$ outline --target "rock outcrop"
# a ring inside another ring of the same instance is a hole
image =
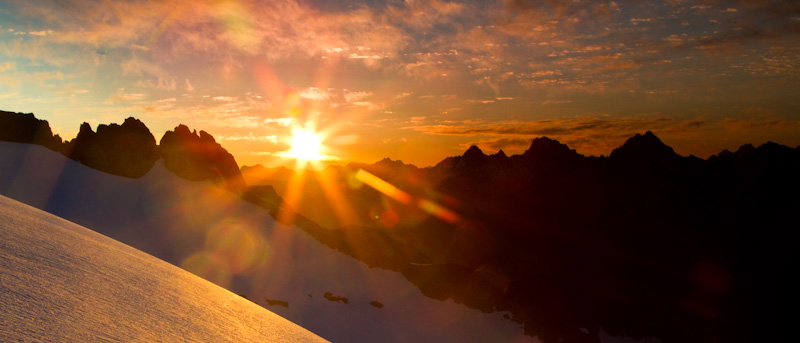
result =
[[[142,176],[152,169],[159,156],[154,136],[142,122],[130,116],[121,124],[99,125],[95,133],[87,123],[83,123],[76,138],[66,144],[65,153],[68,157],[92,168],[112,174],[132,178],[137,178]]]
[[[0,111],[0,141],[6,141],[20,143],[27,143],[41,145],[55,151],[61,151],[63,146],[61,138],[57,135],[53,135],[49,123],[45,120],[38,119],[31,113],[26,114],[3,111]]]
[[[219,144],[215,140],[211,135],[204,131],[190,131],[188,127],[181,124],[172,131],[167,131],[161,139],[159,149],[167,169],[180,177],[194,181],[211,181],[237,193],[243,191],[246,185],[238,166],[233,156]]]

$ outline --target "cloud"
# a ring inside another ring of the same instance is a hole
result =
[[[175,90],[177,86],[177,79],[173,77],[163,78],[165,77],[160,77],[154,81],[152,80],[148,81],[149,85],[155,89],[164,90]]]
[[[287,127],[294,123],[296,119],[290,118],[266,118],[262,121],[266,124],[270,124],[274,123],[279,125],[280,126]]]
[[[531,139],[527,138],[503,137],[492,139],[469,142],[461,145],[464,148],[474,145],[479,147],[484,150],[492,151],[507,150],[519,151],[524,150],[531,145]]]
[[[698,48],[708,49],[765,37],[780,37],[800,33],[800,21],[788,19],[800,15],[799,7],[791,1],[774,1],[767,5],[751,1],[713,1],[687,4],[678,0],[657,8],[634,0],[572,2],[512,0],[496,3],[455,2],[438,0],[395,2],[347,7],[340,3],[311,5],[307,2],[291,0],[265,1],[250,0],[217,2],[193,1],[121,1],[99,5],[85,0],[66,0],[47,6],[32,2],[19,2],[23,13],[47,23],[48,27],[29,32],[47,32],[41,38],[51,43],[81,44],[104,50],[122,48],[149,55],[159,62],[148,64],[134,57],[122,67],[127,76],[144,72],[156,77],[171,77],[157,64],[190,60],[199,55],[204,59],[232,67],[231,62],[257,56],[272,62],[300,62],[345,60],[417,80],[432,80],[468,68],[477,85],[489,87],[497,94],[503,89],[502,83],[510,80],[531,86],[563,87],[571,90],[601,92],[615,87],[596,82],[604,74],[627,75],[658,59],[653,54],[681,50],[686,54],[703,53],[691,50]],[[690,28],[677,30],[662,23],[670,14],[679,13]],[[523,66],[535,61],[546,68],[541,70]],[[709,20],[716,20],[720,27],[709,27]],[[504,76],[513,69],[514,77]],[[576,73],[557,74],[570,70]]]
[[[106,103],[129,102],[142,100],[147,96],[142,93],[126,93],[124,89],[118,89],[116,93],[112,94],[105,102]]]
[[[165,78],[169,78],[170,73],[158,64],[145,61],[135,57],[120,63],[122,76],[139,76],[145,74],[145,73],[160,79]]]
[[[373,92],[357,91],[353,92],[347,91],[344,93],[345,101],[349,103],[360,101],[365,99],[366,98],[373,96]]]
[[[14,62],[7,61],[1,64],[0,65],[0,72],[4,72],[9,71],[16,70],[16,63]]]
[[[274,135],[256,136],[252,132],[247,135],[222,135],[215,137],[219,140],[224,141],[253,141],[266,142],[270,143],[274,145],[278,144],[278,136]]]
[[[540,103],[543,105],[563,104],[573,103],[572,102],[574,101],[570,100],[563,100],[559,101],[555,100],[547,100]]]
[[[29,31],[28,33],[29,35],[38,36],[46,36],[54,33],[53,32],[52,30],[42,30],[40,31]]]
[[[366,109],[372,111],[380,109],[384,106],[380,105],[367,101],[356,101],[351,103],[352,105],[365,108]]]
[[[319,87],[309,87],[298,91],[298,94],[301,98],[318,101],[329,100],[333,95],[330,91],[318,88]]]
[[[518,120],[490,122],[484,121],[451,121],[434,125],[423,125],[406,127],[429,134],[446,135],[527,135],[532,136],[572,134],[589,130],[594,131],[603,130],[626,131],[649,130],[655,128],[662,128],[666,126],[675,124],[674,120],[666,117],[656,118],[618,118],[614,119],[588,117],[575,119],[554,119],[534,121],[522,121]]]

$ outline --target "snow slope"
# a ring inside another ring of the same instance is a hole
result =
[[[325,342],[321,338],[267,310],[196,276],[123,244],[80,226],[0,195],[0,310],[0,341],[82,341],[184,341],[209,342]]]
[[[42,147],[24,144],[0,142],[0,193],[84,226],[186,269],[234,292],[243,295],[283,317],[329,340],[336,342],[529,342],[536,340],[524,335],[519,325],[503,318],[503,313],[486,314],[455,303],[427,298],[399,273],[374,268],[319,243],[296,227],[287,227],[275,222],[267,212],[228,193],[203,183],[190,182],[176,177],[164,169],[162,162],[140,179],[130,179],[114,176],[88,168]]]

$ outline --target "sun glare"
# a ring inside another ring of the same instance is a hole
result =
[[[306,129],[298,128],[292,131],[291,149],[288,153],[288,155],[299,160],[308,161],[318,161],[324,159],[324,156],[321,152],[322,146],[322,139],[313,129],[305,128]]]

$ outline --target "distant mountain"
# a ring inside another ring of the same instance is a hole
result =
[[[265,167],[259,164],[251,166],[242,166],[240,169],[243,177],[248,184],[257,184],[268,180],[273,181],[288,181],[294,173],[294,171],[283,166],[273,168]]]
[[[361,168],[366,170],[383,179],[388,180],[394,179],[401,176],[419,173],[420,169],[413,165],[404,163],[400,160],[392,160],[388,158],[385,158],[375,163],[371,164],[352,162],[347,165],[348,168],[353,169]]]
[[[578,154],[575,150],[571,149],[567,146],[555,140],[545,137],[540,137],[532,140],[531,146],[522,154],[522,157],[529,160],[542,161],[565,161],[579,158],[584,156]]]
[[[645,160],[650,161],[656,160],[663,161],[668,161],[677,159],[681,157],[670,147],[666,145],[649,130],[644,135],[638,134],[630,138],[620,147],[613,150],[609,157],[611,160],[630,161],[638,160],[639,161]]]

